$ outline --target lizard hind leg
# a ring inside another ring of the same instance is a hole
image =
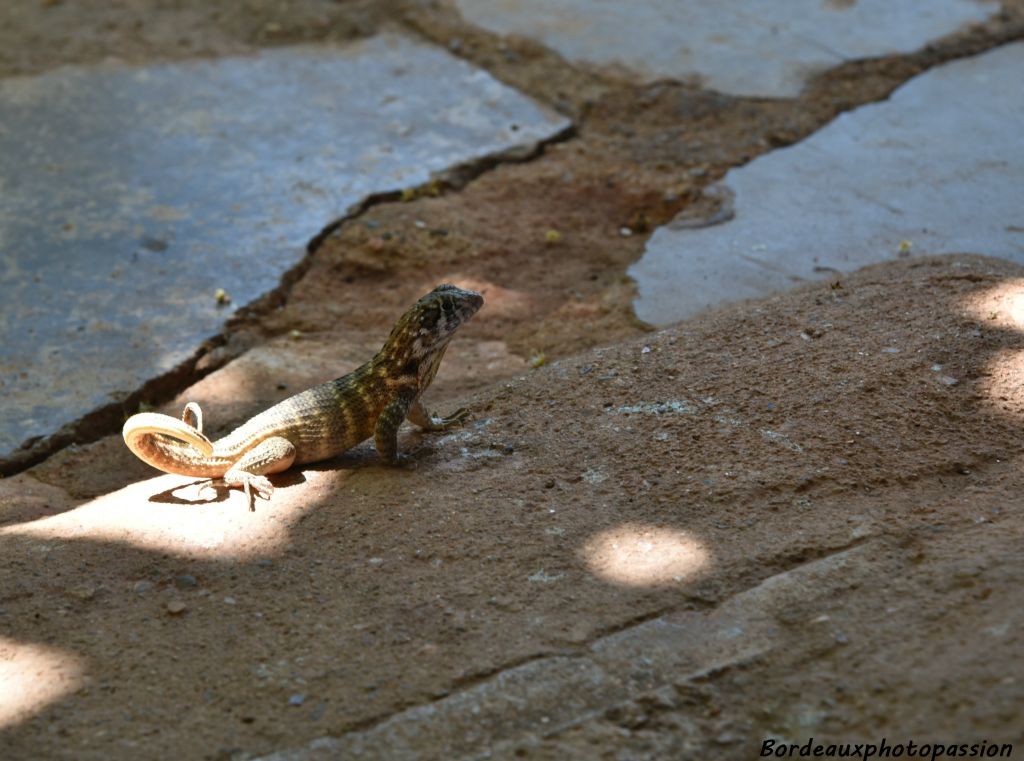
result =
[[[275,489],[265,475],[281,472],[288,469],[294,462],[296,455],[295,447],[287,438],[276,436],[264,440],[244,454],[223,476],[223,481],[229,486],[242,486],[251,511],[254,509],[253,489],[261,499],[269,499]]]

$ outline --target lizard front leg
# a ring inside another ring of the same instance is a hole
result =
[[[252,489],[263,499],[269,499],[275,489],[265,475],[281,472],[288,469],[295,460],[296,453],[294,445],[285,437],[275,436],[265,440],[245,453],[222,477],[227,486],[242,486],[251,510],[255,511]]]
[[[376,448],[382,459],[389,463],[394,464],[399,461],[398,445],[397,438],[398,430],[413,404],[415,397],[415,389],[404,389],[399,391],[393,399],[380,414],[375,425],[374,439]]]
[[[407,414],[408,420],[425,431],[443,431],[465,421],[469,415],[469,411],[462,407],[449,416],[443,417],[434,415],[424,408],[418,399],[411,406]]]

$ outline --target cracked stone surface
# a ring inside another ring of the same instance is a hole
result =
[[[257,761],[325,761],[338,758],[383,759],[420,759],[426,747],[434,757],[461,759],[514,756],[517,748],[567,731],[651,691],[704,678],[711,673],[737,667],[763,656],[783,640],[778,621],[788,600],[797,599],[808,605],[821,605],[823,599],[864,581],[867,565],[864,560],[879,551],[868,544],[839,553],[774,576],[732,598],[710,614],[689,611],[663,616],[595,640],[577,657],[551,656],[506,670],[480,684],[438,702],[404,711],[368,731],[351,733],[341,738],[320,737],[303,748],[271,754]]]
[[[442,409],[468,403],[474,420],[458,432],[402,435],[412,468],[387,468],[362,446],[344,457],[277,476],[275,497],[249,513],[242,493],[214,494],[190,478],[151,474],[113,435],[0,482],[0,672],[18,691],[0,691],[0,757],[60,758],[68,746],[84,761],[158,756],[248,758],[286,753],[402,758],[514,758],[586,759],[621,756],[749,759],[762,737],[980,737],[1003,741],[1019,733],[1024,572],[1021,456],[1021,265],[968,255],[904,260],[864,269],[835,292],[825,285],[712,312],[671,328],[526,371],[479,338],[499,316],[483,310],[453,344],[428,402]],[[284,336],[205,377],[167,409],[190,397],[205,406],[217,431],[336,365],[342,325],[331,335],[294,341]]]
[[[420,185],[447,168],[503,152],[528,150],[567,127],[567,123],[486,74],[438,49],[389,34],[343,47],[305,46],[263,51],[259,55],[131,68],[114,64],[72,68],[0,82],[0,388],[11,414],[0,418],[0,458],[30,438],[44,436],[175,366],[219,329],[233,309],[218,305],[214,292],[222,288],[238,306],[272,289],[322,228],[370,195]]]
[[[191,0],[117,0],[102,12],[73,3],[0,4],[0,77],[119,57],[140,63],[371,33],[378,21],[407,28],[490,71],[498,79],[579,116],[578,132],[524,162],[501,163],[454,192],[374,205],[321,241],[276,308],[231,325],[224,349],[252,348],[208,374],[168,382],[161,411],[178,415],[185,400],[202,403],[210,435],[223,434],[266,405],[366,361],[410,302],[442,279],[483,291],[487,305],[456,337],[425,402],[440,413],[468,406],[470,423],[442,434],[402,430],[405,467],[384,467],[367,444],[336,459],[274,476],[276,495],[250,513],[242,495],[153,471],[128,453],[114,423],[93,426],[99,439],[66,447],[0,485],[0,758],[112,761],[175,757],[239,761],[278,754],[317,757],[587,761],[756,758],[763,740],[1019,741],[1024,684],[1024,460],[1024,265],[971,255],[897,258],[842,277],[842,289],[816,282],[760,300],[725,306],[661,331],[648,331],[632,315],[633,283],[622,275],[660,225],[717,216],[705,184],[777,146],[804,140],[843,110],[883,99],[918,72],[1021,37],[1024,0],[1007,0],[998,20],[914,55],[844,66],[797,99],[738,99],[676,83],[637,85],[573,65],[530,41],[497,38],[462,21],[449,4],[372,0],[250,0],[237,8]]]
[[[767,4],[753,0],[729,0],[725,2],[682,3],[675,0],[643,0],[627,3],[611,3],[598,0],[455,0],[458,8],[467,21],[502,34],[517,34],[537,39],[570,59],[602,65],[622,65],[647,80],[698,78],[702,86],[723,92],[748,96],[790,97],[798,94],[810,76],[846,61],[912,51],[967,24],[981,22],[999,10],[997,3],[962,0],[801,0]]]
[[[1019,126],[1024,120],[1024,44],[1016,42],[980,56],[935,68],[909,81],[885,101],[842,114],[828,126],[801,143],[766,155],[727,174],[719,191],[726,212],[717,214],[718,222],[695,228],[692,220],[661,226],[649,239],[643,257],[627,270],[638,284],[637,316],[652,324],[670,324],[720,302],[762,296],[804,281],[829,277],[878,261],[901,256],[976,251],[1024,263],[1024,213],[1020,193],[1024,162]]]

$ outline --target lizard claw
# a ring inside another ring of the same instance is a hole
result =
[[[274,491],[274,487],[266,476],[255,475],[248,478],[245,484],[256,490],[259,497],[265,500],[269,500]]]
[[[414,468],[418,465],[415,460],[411,455],[400,452],[398,452],[387,462],[392,466],[408,468]]]
[[[447,417],[432,417],[430,426],[425,430],[434,431],[443,431],[463,423],[468,419],[470,413],[467,408],[460,408]]]
[[[207,492],[213,492],[213,497],[218,499],[225,488],[225,485],[221,479],[208,479],[199,487],[199,496],[202,497]]]
[[[229,471],[224,477],[224,482],[231,486],[241,486],[244,492],[251,511],[255,511],[255,502],[253,491],[262,499],[269,500],[275,489],[269,479],[261,475],[252,474],[242,471]]]

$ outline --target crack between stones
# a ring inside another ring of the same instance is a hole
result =
[[[29,438],[0,462],[0,478],[10,477],[44,461],[65,448],[92,443],[119,430],[128,416],[138,410],[141,404],[156,406],[167,402],[184,390],[252,348],[251,344],[244,342],[232,345],[231,340],[242,323],[257,319],[287,302],[293,287],[312,266],[313,257],[324,240],[345,223],[357,219],[376,206],[440,192],[458,192],[483,175],[502,165],[526,163],[542,156],[549,146],[573,139],[577,133],[575,124],[571,123],[556,134],[528,145],[514,147],[475,158],[433,173],[428,181],[420,186],[371,194],[348,210],[344,215],[330,222],[307,243],[304,257],[281,276],[278,285],[253,301],[241,307],[228,319],[220,332],[202,342],[192,355],[167,372],[147,381],[140,387],[116,401],[100,406],[47,436]]]
[[[389,713],[356,723],[344,732],[319,738],[315,742],[341,742],[348,736],[372,731],[408,712],[439,704],[467,693],[503,674],[510,673],[527,665],[553,658],[562,658],[588,662],[595,668],[608,674],[599,657],[595,657],[593,647],[596,643],[645,624],[684,611],[694,611],[693,606],[683,605],[671,606],[634,617],[615,625],[597,630],[594,636],[585,643],[565,650],[549,650],[529,655],[456,681],[451,689],[431,700],[402,706]],[[722,607],[770,581],[845,552],[868,542],[871,538],[854,540],[838,547],[830,547],[812,557],[784,565],[782,569],[757,580],[714,603],[704,601],[699,612],[705,615],[714,610]],[[621,696],[593,708],[587,709],[536,731],[539,737],[548,737],[559,734],[605,714],[610,710],[627,703],[637,697],[625,686]],[[736,661],[714,662],[683,676],[685,680],[696,683],[710,682],[735,667],[762,657],[762,651],[739,656]],[[299,748],[274,752],[263,757],[267,759],[292,758],[309,748],[309,744]],[[486,753],[463,756],[466,760],[488,757]],[[515,742],[515,738],[505,738],[502,743]]]
[[[137,410],[141,402],[156,405],[163,403],[251,348],[247,345],[231,347],[229,339],[242,321],[262,315],[286,302],[292,287],[310,268],[312,255],[323,241],[343,224],[359,217],[375,206],[408,198],[409,189],[372,194],[339,218],[326,225],[307,245],[307,254],[300,262],[282,275],[279,284],[272,290],[241,308],[227,321],[223,330],[203,342],[194,353],[171,370],[144,383],[141,387],[118,400],[99,407],[47,436],[29,438],[0,462],[0,478],[12,476],[36,465],[69,446],[87,444],[114,433],[123,423],[129,410]],[[824,122],[789,144],[801,142],[843,112],[886,100],[892,91],[926,70],[1024,39],[1024,19],[1003,9],[1001,19],[1007,26],[994,32],[979,26],[929,45],[916,52],[888,58],[905,62],[913,68],[915,63],[921,65],[876,97],[859,100],[839,110]],[[574,139],[579,131],[574,122],[557,134],[528,146],[509,149],[471,160],[434,174],[426,184],[412,189],[413,197],[440,190],[460,190],[484,173],[505,163],[525,163],[541,156],[549,145]],[[831,77],[847,75],[850,68],[868,66],[883,59],[855,59],[821,73],[806,88],[807,93],[825,86]],[[406,31],[437,44],[441,44],[414,24],[405,24]],[[794,107],[802,101],[802,97],[793,99]],[[479,66],[467,56],[457,56]],[[216,349],[225,349],[217,357]]]

